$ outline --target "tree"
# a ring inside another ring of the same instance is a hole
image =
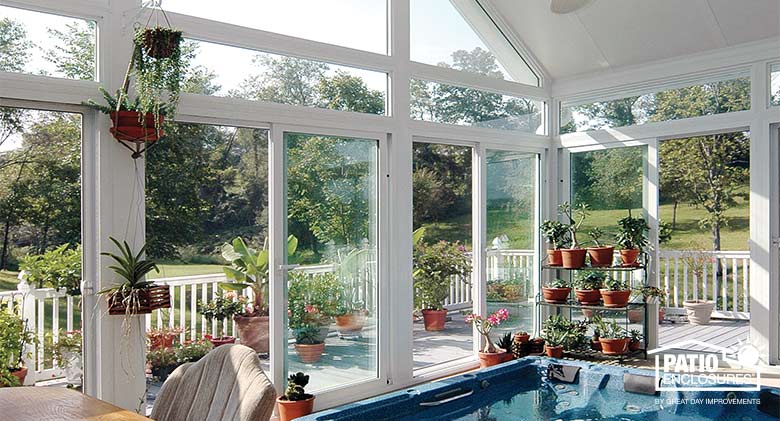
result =
[[[50,37],[55,40],[54,45],[45,52],[44,58],[55,65],[58,71],[69,78],[83,80],[95,80],[96,58],[95,38],[96,26],[95,22],[79,20],[66,25],[65,30],[51,28],[47,30]]]
[[[314,106],[318,104],[319,97],[318,86],[328,68],[326,64],[304,59],[286,56],[276,57],[265,54],[258,54],[253,61],[260,69],[261,73],[250,76],[242,82],[238,90],[231,93],[240,97],[292,105]]]
[[[23,70],[30,57],[29,50],[35,45],[27,39],[27,33],[23,24],[6,17],[0,20],[0,70],[10,72],[19,72]]]
[[[338,110],[374,114],[384,114],[385,108],[385,101],[384,94],[379,91],[369,89],[362,78],[350,75],[346,72],[342,70],[337,70],[334,76],[320,79],[319,84],[319,90],[318,94],[321,99],[323,107]]]
[[[625,147],[623,148],[615,148],[602,151],[590,152],[592,161],[590,162],[591,182],[589,189],[589,196],[591,201],[596,201],[599,207],[609,209],[626,209],[630,217],[632,208],[642,208],[643,176],[643,156],[641,148],[635,147]]]

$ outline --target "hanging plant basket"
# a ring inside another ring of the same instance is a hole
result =
[[[170,289],[168,285],[162,285],[160,286],[154,286],[147,289],[140,290],[138,296],[139,301],[137,309],[131,312],[132,315],[143,314],[150,314],[153,310],[165,308],[171,308],[171,303]],[[117,293],[108,297],[109,309],[109,315],[127,315],[127,308],[124,302],[124,294]]]
[[[113,125],[109,130],[116,139],[126,141],[139,143],[154,142],[164,135],[162,128],[165,116],[159,115],[156,123],[153,113],[146,113],[142,118],[140,113],[136,111],[120,111],[110,113],[110,117]]]
[[[170,28],[157,26],[153,28],[144,28],[142,35],[142,44],[144,52],[149,56],[158,59],[163,59],[171,57],[178,48],[182,40],[182,31],[174,30]]]

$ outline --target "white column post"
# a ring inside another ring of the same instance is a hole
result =
[[[645,154],[645,167],[643,181],[643,205],[645,216],[649,224],[648,245],[649,264],[646,269],[647,273],[647,283],[651,286],[658,286],[659,228],[660,230],[659,211],[659,143],[657,139],[650,139]],[[647,304],[647,335],[645,339],[648,349],[656,348],[658,343],[658,325],[657,321],[658,303]]]
[[[472,284],[473,312],[484,317],[487,313],[485,292],[487,279],[486,252],[487,244],[486,220],[487,161],[485,145],[481,143],[473,149],[472,157],[472,210],[473,214],[472,227],[472,245],[473,267],[471,279]],[[482,337],[474,328],[473,335],[474,353],[478,352],[482,347]]]

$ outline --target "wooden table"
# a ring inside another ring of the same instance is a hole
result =
[[[0,419],[9,420],[148,420],[148,418],[70,389],[59,387],[1,387],[0,392]]]

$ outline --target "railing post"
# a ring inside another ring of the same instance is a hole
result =
[[[17,286],[17,290],[22,294],[21,311],[21,318],[25,321],[27,329],[33,332],[37,332],[36,305],[36,299],[32,292],[31,286],[27,283],[25,274],[22,271],[19,275],[20,282]],[[23,363],[28,369],[28,374],[23,385],[34,385],[36,378],[36,371],[37,367],[36,362],[37,350],[35,344],[27,343],[22,357]]]

